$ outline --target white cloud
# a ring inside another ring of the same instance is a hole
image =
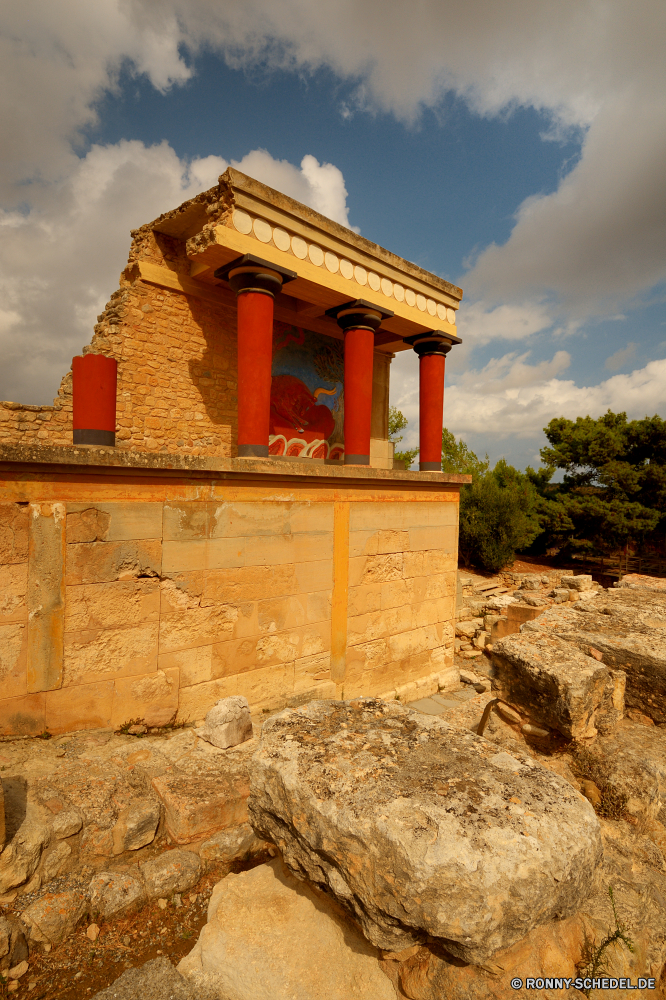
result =
[[[625,348],[620,349],[607,358],[605,364],[605,369],[613,371],[617,371],[625,367],[632,360],[636,353],[637,344],[634,342],[628,342]]]
[[[122,141],[112,146],[93,146],[83,159],[76,159],[65,180],[44,186],[38,206],[26,213],[0,211],[0,293],[3,306],[0,315],[0,352],[4,360],[0,377],[0,399],[34,403],[51,401],[75,354],[90,341],[95,318],[117,286],[119,273],[126,264],[131,229],[147,222],[215,183],[228,164],[222,157],[211,156],[184,163],[166,142],[148,148],[140,141]],[[264,180],[321,210],[335,210],[346,221],[345,187],[341,172],[328,164],[320,166],[313,156],[304,158],[306,170],[272,158],[264,151],[252,152],[237,164],[240,169],[260,171]]]

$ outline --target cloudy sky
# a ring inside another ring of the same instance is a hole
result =
[[[554,416],[599,415],[609,407],[637,417],[666,411],[666,6],[662,0],[411,0],[211,0],[9,0],[0,11],[0,399],[50,403],[73,355],[80,352],[126,261],[130,230],[214,183],[229,163],[309,204],[397,253],[464,287],[458,327],[465,342],[448,356],[445,424],[476,450],[523,465],[536,462],[545,424]],[[417,357],[408,351],[393,361],[392,399],[410,419],[406,443],[417,439]]]

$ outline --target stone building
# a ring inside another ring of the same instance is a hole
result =
[[[468,478],[439,472],[445,354],[457,342],[455,317],[462,291],[231,168],[215,187],[133,232],[129,260],[85,350],[65,377],[52,407],[0,402],[0,731],[11,734],[115,726],[139,717],[156,726],[170,719],[199,720],[219,697],[243,693],[255,713],[320,697],[430,693],[452,675],[459,489]],[[415,349],[421,360],[421,467],[418,473],[395,468],[388,429],[389,369],[396,351]]]

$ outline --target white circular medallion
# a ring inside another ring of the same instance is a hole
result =
[[[340,262],[340,272],[343,277],[350,280],[353,276],[354,271],[353,266],[348,260],[342,259]]]
[[[295,236],[291,240],[291,245],[294,255],[299,259],[304,259],[307,255],[308,250],[306,242],[299,237]]]
[[[393,289],[393,294],[396,300],[400,302],[404,301],[405,297],[405,291],[404,287],[399,284],[394,284]]]
[[[261,242],[266,243],[270,242],[272,235],[272,228],[264,219],[256,218],[253,223],[253,227],[255,235]]]
[[[451,325],[456,325],[456,311],[451,308],[447,308],[446,312],[448,321]]]
[[[416,302],[417,308],[421,311],[426,311],[426,298],[421,294],[417,294],[416,298]]]
[[[447,315],[446,308],[443,304],[439,303],[437,305],[437,315],[440,320],[446,321]]]
[[[354,275],[356,280],[359,284],[364,285],[367,283],[367,273],[365,269],[359,265],[356,265],[354,269]]]
[[[405,301],[408,306],[413,307],[416,301],[416,297],[414,291],[411,289],[406,289],[405,294]]]
[[[370,288],[374,291],[378,291],[380,287],[380,279],[378,275],[373,272],[368,272],[368,284]]]
[[[233,213],[232,219],[234,227],[237,231],[243,234],[249,234],[252,230],[252,218],[246,213],[236,209]]]
[[[436,303],[433,299],[429,298],[426,304],[428,313],[434,317],[436,314]]]
[[[326,269],[332,273],[337,273],[339,266],[339,261],[336,255],[330,252],[326,252],[324,257]]]
[[[381,278],[381,289],[384,295],[388,297],[391,297],[393,293],[393,285],[391,281],[386,278]]]
[[[324,261],[324,254],[321,248],[316,245],[310,245],[308,249],[308,255],[311,262],[316,266],[320,267]]]
[[[273,240],[276,247],[284,252],[288,251],[290,246],[291,240],[289,234],[281,228],[277,228],[273,230]]]

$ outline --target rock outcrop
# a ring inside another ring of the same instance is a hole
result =
[[[552,634],[551,630],[544,628],[537,630],[535,622],[542,622],[541,617],[525,626],[520,634],[507,636],[493,645],[493,692],[510,705],[520,706],[528,714],[530,722],[556,730],[569,739],[581,739],[595,736],[598,731],[611,732],[623,714],[625,678],[623,671],[611,670],[591,655],[586,655],[574,646]]]
[[[621,588],[600,593],[584,603],[580,602],[561,610],[549,610],[522,628],[524,633],[537,631],[557,637],[586,654],[593,648],[601,655],[601,662],[609,669],[623,670],[626,674],[626,705],[641,711],[658,724],[666,724],[666,592],[662,589],[639,589],[635,587]]]
[[[379,953],[352,927],[347,924],[330,900],[295,878],[276,860],[238,875],[229,875],[215,887],[209,905],[208,920],[193,950],[179,964],[178,971],[196,986],[201,981],[216,984],[218,1000],[395,1000],[394,988],[379,966]]]
[[[333,894],[376,946],[396,952],[431,937],[439,941],[450,953],[467,962],[482,963],[498,949],[510,946],[541,923],[572,914],[586,897],[601,853],[600,827],[591,805],[562,778],[538,765],[528,754],[516,750],[498,751],[497,746],[471,733],[393,703],[361,698],[353,702],[313,702],[300,709],[286,711],[266,721],[252,771],[249,816],[257,835],[278,845],[288,866],[299,876]]]

